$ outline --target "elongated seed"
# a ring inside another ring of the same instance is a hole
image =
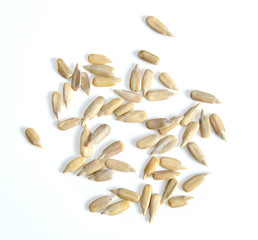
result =
[[[169,170],[177,170],[186,169],[186,167],[182,165],[181,161],[180,161],[177,159],[169,157],[161,157],[160,160],[160,166]]]
[[[109,190],[113,193],[119,197],[119,198],[133,202],[138,202],[140,199],[140,195],[137,193],[127,189],[123,188],[117,188],[119,189],[115,189]]]
[[[221,101],[214,96],[214,95],[201,91],[197,90],[193,90],[191,93],[191,98],[197,101],[208,103],[216,103],[221,104]]]
[[[161,171],[156,171],[152,173],[152,176],[154,180],[164,180],[173,178],[180,175],[181,174],[180,172],[176,172],[172,170],[159,170]]]
[[[114,172],[110,170],[103,170],[96,172],[96,173],[87,179],[97,181],[99,182],[111,180],[113,176]]]
[[[211,132],[210,122],[209,117],[205,115],[203,108],[201,111],[201,115],[199,121],[201,137],[204,138],[206,138],[210,136]]]
[[[142,101],[142,95],[138,94],[140,93],[131,92],[133,91],[121,90],[114,90],[115,94],[116,93],[121,97],[126,100],[131,102],[135,102],[138,103]]]
[[[161,198],[159,194],[153,194],[151,198],[149,209],[149,222],[150,224],[153,220],[154,216],[157,216],[160,206],[160,204]]]
[[[84,66],[84,68],[93,74],[103,76],[113,76],[114,72],[114,68],[110,66],[102,64],[91,64],[93,65],[88,65]]]
[[[32,128],[28,128],[25,130],[25,134],[27,138],[31,144],[38,147],[43,148],[41,142],[40,138],[36,131]]]
[[[174,36],[162,22],[155,17],[153,16],[148,16],[146,19],[147,24],[154,30],[159,33],[164,35],[168,35],[169,36],[174,37]]]
[[[178,183],[176,179],[174,178],[168,180],[163,192],[161,200],[161,204],[165,203],[172,195],[175,189],[178,185]]]
[[[157,134],[154,134],[150,135],[146,137],[139,139],[136,143],[137,148],[142,149],[150,148],[157,144],[157,143],[163,136]]]
[[[198,174],[190,178],[183,183],[182,187],[185,192],[189,192],[192,191],[200,185],[205,179],[205,177],[209,174],[207,173],[201,173],[203,174]]]
[[[210,120],[210,122],[216,134],[219,136],[224,140],[226,140],[225,133],[225,128],[223,123],[219,116],[216,114],[211,114],[209,118]]]
[[[172,122],[172,120],[171,119],[163,118],[156,118],[154,119],[150,119],[145,122],[146,127],[149,129],[150,129],[154,130],[163,128],[169,126]]]
[[[90,203],[89,208],[90,212],[94,212],[99,211],[104,209],[111,203],[113,198],[114,198],[114,194],[113,196],[104,196],[97,199]]]
[[[104,55],[96,54],[90,54],[88,57],[88,61],[93,64],[101,64],[112,63],[112,61],[105,56]]]
[[[178,91],[178,89],[174,81],[167,73],[163,72],[163,73],[159,75],[159,79],[162,84],[168,88],[174,90]]]
[[[158,130],[158,132],[162,135],[164,135],[173,129],[177,126],[178,126],[180,122],[183,118],[185,116],[177,116],[179,117],[174,117],[170,118],[170,121],[173,122],[169,125]]]
[[[143,215],[145,215],[147,211],[147,210],[149,207],[150,202],[152,193],[153,189],[152,191],[152,186],[150,184],[146,184],[144,187],[141,198],[141,206]]]
[[[88,146],[100,143],[104,138],[108,136],[111,130],[110,126],[106,124],[101,124],[101,125],[97,127],[93,133],[91,134],[88,144]]]
[[[183,206],[187,205],[189,200],[193,199],[193,197],[187,196],[178,196],[174,197],[171,197],[168,201],[169,206],[173,208],[183,207]]]
[[[77,158],[76,158],[69,162],[66,166],[62,173],[73,172],[77,171],[80,168],[85,164],[85,158],[83,157],[79,157]]]
[[[113,159],[108,159],[105,161],[105,165],[110,169],[123,172],[136,172],[136,170],[130,165],[122,161],[117,160]]]
[[[118,121],[121,121],[129,123],[139,123],[144,122],[147,118],[147,113],[145,111],[139,110],[137,111],[135,111],[129,112],[117,118]]]
[[[81,72],[81,87],[84,92],[88,95],[90,94],[90,82],[88,74],[85,72]]]
[[[64,78],[69,79],[72,77],[72,73],[71,71],[65,63],[61,58],[59,58],[57,59],[58,71]]]
[[[71,86],[74,91],[77,91],[79,88],[81,84],[81,72],[79,68],[78,63],[77,63],[73,73],[71,82]]]
[[[104,151],[100,154],[99,159],[105,159],[110,158],[116,155],[122,151],[123,151],[124,147],[124,146],[123,142],[119,141],[117,141],[111,144],[103,150]]]
[[[91,133],[87,125],[85,123],[84,128],[81,134],[80,143],[80,151],[82,156],[86,158],[88,158],[92,156],[93,150],[93,146],[88,146],[89,138],[90,140]]]
[[[136,64],[134,68],[131,73],[130,82],[129,86],[132,92],[133,91],[139,91],[141,90],[142,80],[142,74],[141,70],[139,66],[139,64]]]
[[[61,111],[61,103],[62,99],[61,101],[62,98],[60,93],[55,91],[54,93],[53,91],[52,98],[52,108],[55,115],[57,119],[58,121],[59,119],[59,114]]]
[[[201,104],[199,104],[195,105],[194,107],[192,107],[189,109],[184,113],[184,117],[181,121],[180,124],[183,126],[187,126],[190,122],[194,120],[194,119],[198,113],[200,105]]]
[[[187,126],[184,133],[182,138],[182,142],[180,147],[182,148],[193,139],[197,132],[198,132],[199,128],[199,124],[200,123],[192,121],[194,122],[190,122]]]
[[[206,165],[207,167],[207,165],[204,154],[203,153],[198,145],[194,142],[191,142],[187,144],[187,148],[188,150],[195,159],[202,164]]]
[[[97,87],[108,87],[113,86],[122,81],[120,80],[122,79],[112,76],[96,76],[93,80],[93,85]]]
[[[123,200],[118,202],[117,202],[108,206],[101,214],[112,215],[116,215],[120,214],[126,210],[130,207],[130,202],[125,200]]]
[[[150,154],[151,155],[155,155],[164,153],[170,150],[178,144],[178,140],[175,136],[171,135],[169,135],[163,138],[156,144],[154,148]]]
[[[121,98],[115,98],[113,99],[103,106],[100,110],[98,114],[98,116],[104,116],[111,115],[118,107],[122,105],[123,101]]]
[[[152,101],[162,101],[167,99],[170,98],[170,97],[175,95],[176,94],[168,90],[150,90],[146,95],[147,100]]]
[[[144,169],[143,180],[147,177],[151,175],[159,165],[159,161],[161,161],[156,157],[152,157],[146,165]]]
[[[93,174],[97,172],[102,170],[104,168],[105,164],[103,160],[101,159],[95,159],[97,160],[93,160],[88,163],[87,164],[83,166],[82,170],[76,175],[78,176],[88,176]]]
[[[154,76],[154,72],[152,70],[148,69],[146,69],[143,76],[142,81],[142,88],[143,96],[146,96],[147,92],[151,89],[153,82]]]
[[[115,110],[114,113],[117,117],[119,117],[124,114],[133,110],[135,105],[133,102],[129,102],[125,104],[124,104]]]
[[[140,57],[141,59],[146,61],[152,64],[158,65],[160,61],[159,57],[145,50],[142,50],[138,52],[139,59]]]
[[[70,104],[71,100],[71,87],[69,83],[64,83],[63,88],[63,100],[66,107],[68,110],[68,105]]]
[[[57,125],[58,129],[63,130],[67,130],[74,127],[79,124],[80,124],[82,119],[80,118],[69,118],[71,119],[67,119],[58,123]]]

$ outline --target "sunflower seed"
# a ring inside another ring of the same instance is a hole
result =
[[[135,111],[129,112],[117,118],[116,120],[130,123],[139,123],[144,122],[147,118],[147,113],[145,111],[139,110],[137,111]]]
[[[172,170],[162,170],[160,171],[156,171],[152,173],[152,176],[154,180],[164,180],[174,178],[174,177],[179,175],[181,174],[180,172],[176,172]]]
[[[207,167],[207,165],[204,154],[203,153],[198,145],[194,142],[191,142],[187,144],[187,148],[188,150],[195,159],[202,164],[206,165]]]
[[[175,95],[176,94],[168,90],[151,90],[147,92],[146,96],[147,100],[152,101],[162,101],[167,99],[170,98],[170,97]]]
[[[123,151],[124,147],[124,146],[123,142],[119,141],[117,141],[111,144],[103,150],[99,157],[99,159],[105,159],[110,158],[118,154],[122,151]]]
[[[118,108],[114,111],[114,114],[118,117],[124,114],[133,110],[135,105],[133,102],[129,102],[125,104],[124,104]]]
[[[65,63],[61,58],[59,58],[57,59],[58,71],[64,78],[69,79],[72,77],[72,73],[71,71]]]
[[[113,198],[114,198],[114,194],[113,196],[104,196],[97,199],[90,203],[89,208],[90,212],[94,212],[99,211],[104,209],[111,203]]]
[[[108,206],[101,214],[112,215],[116,215],[120,214],[126,210],[130,207],[130,202],[125,200],[123,200],[118,202],[117,202]]]
[[[138,94],[140,93],[131,92],[133,91],[121,90],[114,90],[115,94],[116,93],[121,97],[126,100],[131,102],[135,102],[138,103],[142,101],[142,95]]]
[[[151,223],[153,219],[154,216],[157,216],[160,206],[160,204],[161,198],[159,194],[153,194],[151,198],[149,209],[149,223]]]
[[[189,200],[193,199],[193,197],[187,196],[179,196],[175,197],[171,197],[168,201],[169,206],[173,208],[183,207],[183,206],[187,205]]]
[[[81,154],[83,157],[88,158],[92,156],[93,150],[93,146],[87,146],[88,144],[89,138],[90,140],[91,133],[86,124],[85,123],[84,128],[81,134],[80,143],[80,150]]]
[[[178,184],[177,180],[174,178],[168,180],[163,192],[161,200],[161,204],[165,203],[172,195],[174,191]]]
[[[146,137],[139,139],[136,143],[137,148],[142,149],[150,148],[157,144],[157,143],[163,136],[157,134],[154,134],[150,135]]]
[[[154,30],[159,33],[164,35],[168,35],[169,36],[174,37],[174,36],[162,22],[155,17],[153,16],[148,16],[146,19],[147,24]]]
[[[152,157],[146,165],[144,169],[144,174],[142,179],[144,180],[144,179],[152,174],[159,165],[159,161],[161,161],[156,157]]]
[[[137,193],[127,189],[123,188],[119,188],[117,189],[113,189],[109,191],[113,193],[116,195],[120,198],[124,200],[127,200],[133,202],[138,202],[140,199],[140,195]]]
[[[103,76],[113,76],[114,72],[114,68],[110,66],[102,64],[91,64],[93,65],[88,65],[84,66],[84,68],[93,74]]]
[[[187,126],[184,133],[182,138],[182,142],[180,147],[182,148],[188,143],[192,140],[197,133],[199,129],[199,124],[200,123],[192,121],[194,122],[190,122]]]
[[[181,121],[180,124],[183,126],[187,126],[190,122],[194,120],[194,119],[198,113],[199,107],[200,107],[200,103],[198,104],[193,107],[192,107],[184,113],[184,117]]]
[[[88,61],[93,64],[101,64],[112,63],[112,61],[105,56],[104,55],[96,54],[90,54],[88,57]]]
[[[132,92],[133,91],[139,91],[141,90],[142,80],[142,73],[140,68],[139,65],[140,64],[136,64],[134,68],[131,73],[130,82],[130,86],[129,86]]]
[[[113,99],[102,107],[99,112],[98,115],[99,116],[104,116],[111,115],[118,107],[122,105],[123,101],[121,98],[115,98]]]
[[[160,61],[159,57],[147,51],[143,50],[142,50],[138,52],[139,59],[140,57],[141,59],[146,61],[152,64],[158,65]]]
[[[73,73],[71,82],[71,86],[74,91],[77,91],[81,84],[81,72],[79,68],[78,63],[77,63]]]
[[[214,95],[201,91],[197,90],[193,90],[191,93],[191,98],[197,101],[208,103],[216,103],[221,104],[221,101],[214,96]]]
[[[174,81],[167,73],[163,72],[163,73],[159,75],[159,79],[162,84],[168,88],[174,90],[178,91],[178,89]]]
[[[210,121],[208,116],[206,116],[202,108],[201,113],[201,115],[199,121],[200,132],[202,137],[202,138],[206,138],[210,136],[211,132]]]
[[[90,94],[90,82],[88,74],[85,72],[81,72],[81,87],[84,92],[88,95]]]
[[[61,111],[61,102],[62,100],[61,95],[60,93],[55,91],[54,93],[53,91],[52,98],[52,108],[55,115],[57,119],[58,121],[59,119],[59,114]]]
[[[74,127],[79,124],[80,124],[82,119],[80,118],[69,118],[71,119],[67,119],[58,123],[57,126],[59,130],[67,130]]]
[[[63,88],[63,100],[66,107],[67,108],[71,101],[71,87],[69,83],[64,83]]]
[[[162,135],[164,135],[174,128],[179,125],[180,121],[182,120],[184,116],[180,116],[178,117],[174,117],[170,118],[171,123],[172,122],[169,126],[165,127],[162,128],[157,131]]]
[[[74,172],[81,168],[85,163],[85,158],[83,157],[79,157],[75,159],[74,159],[68,163],[62,173],[73,172]]]
[[[222,121],[221,121],[220,117],[216,114],[211,114],[209,118],[210,120],[210,122],[216,134],[222,138],[224,140],[226,140],[225,133],[225,128]]]
[[[184,169],[185,171],[186,167],[182,165],[181,161],[180,161],[177,159],[169,157],[161,157],[160,160],[160,166],[169,170],[179,170]]]
[[[142,88],[143,96],[146,96],[147,92],[151,89],[153,82],[154,76],[154,72],[152,70],[148,69],[146,69],[143,76],[142,81]]]
[[[155,155],[164,153],[168,151],[174,147],[178,144],[178,139],[176,137],[172,135],[169,135],[165,137],[160,140],[155,146],[153,150],[150,154],[151,155]]]
[[[103,124],[101,125],[95,129],[95,130],[91,135],[89,139],[88,146],[97,144],[101,142],[106,136],[108,136],[111,130],[110,126],[106,124]]]
[[[118,83],[121,82],[121,79],[113,76],[96,76],[93,80],[93,85],[97,87],[106,87],[113,86]]]
[[[78,176],[88,176],[93,174],[97,172],[102,170],[103,169],[105,165],[104,161],[100,159],[95,159],[97,160],[93,160],[88,163],[87,164],[83,166],[82,170],[76,175]]]
[[[113,176],[114,172],[110,170],[103,170],[96,172],[96,173],[87,179],[97,181],[99,182],[111,180]]]
[[[123,172],[136,172],[136,170],[130,165],[122,161],[117,160],[113,159],[107,159],[105,163],[106,166],[110,169]]]
[[[159,129],[169,126],[172,122],[170,119],[164,118],[156,118],[154,119],[150,119],[145,122],[145,124],[147,128],[152,130]]]
[[[144,187],[141,198],[141,206],[143,215],[145,215],[147,211],[147,210],[149,207],[150,202],[152,193],[152,186],[150,184],[146,184]]]
[[[201,173],[203,174],[198,174],[190,178],[183,183],[182,187],[185,192],[189,192],[192,191],[200,185],[205,179],[205,177],[209,174],[207,173]]]
[[[25,134],[27,138],[31,144],[37,146],[41,148],[43,148],[41,142],[40,138],[36,131],[32,128],[28,128],[25,130]]]

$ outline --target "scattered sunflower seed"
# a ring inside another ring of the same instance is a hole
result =
[[[66,107],[67,108],[71,101],[71,87],[69,83],[64,83],[63,88],[63,100]]]
[[[88,74],[85,72],[81,72],[81,87],[84,92],[88,95],[90,94],[90,82]]]
[[[116,120],[125,122],[130,123],[139,123],[144,122],[147,118],[147,113],[145,111],[139,110],[137,111],[127,112],[129,113],[124,114],[116,119]]]
[[[103,169],[105,165],[104,161],[100,159],[96,159],[91,161],[85,165],[83,167],[79,173],[78,172],[77,176],[88,176],[93,174],[97,172],[102,170]]]
[[[113,176],[114,172],[110,170],[102,170],[100,171],[99,171],[94,174],[87,179],[95,181],[99,182],[111,180]]]
[[[157,131],[162,135],[164,135],[173,129],[177,126],[178,126],[180,122],[183,118],[185,116],[181,116],[177,117],[174,117],[170,118],[171,124],[168,126],[162,128]]]
[[[135,91],[137,92],[141,90],[142,80],[142,74],[141,70],[139,66],[139,64],[136,64],[134,68],[131,73],[130,82],[130,86],[129,86],[131,90],[131,91]]]
[[[78,63],[77,63],[73,73],[71,82],[71,86],[74,91],[77,91],[79,88],[81,84],[81,72],[79,68]]]
[[[205,115],[203,108],[201,111],[201,115],[199,121],[201,137],[204,138],[206,138],[210,136],[211,132],[210,122],[209,117]]]
[[[191,142],[187,144],[187,148],[188,150],[195,159],[202,164],[206,165],[207,167],[207,165],[204,154],[203,153],[198,145],[194,142]]]
[[[120,198],[124,200],[127,200],[133,202],[138,202],[140,199],[140,195],[137,193],[127,189],[123,188],[119,188],[117,189],[113,189],[109,191],[113,193],[116,195]]]
[[[183,207],[183,206],[187,205],[189,200],[193,199],[193,197],[187,196],[178,196],[174,197],[171,197],[168,201],[169,206],[173,208]]]
[[[178,89],[174,81],[167,73],[163,72],[163,73],[159,75],[159,79],[162,84],[168,88],[174,90],[178,91]]]
[[[160,140],[155,146],[153,150],[150,154],[151,155],[156,155],[164,153],[170,150],[178,144],[178,140],[175,136],[171,135],[169,135],[165,137]]]
[[[85,158],[83,157],[79,157],[75,159],[74,159],[68,163],[62,173],[73,172],[74,172],[81,168],[85,163]]]
[[[200,123],[192,121],[194,122],[190,122],[187,126],[183,135],[182,139],[182,143],[180,147],[182,148],[188,143],[192,140],[197,133],[199,129],[199,124]]]
[[[119,96],[128,101],[138,103],[142,101],[142,95],[138,94],[140,93],[131,92],[133,91],[123,90],[115,90],[113,91],[119,95]]]
[[[151,90],[147,92],[146,96],[147,100],[152,101],[161,101],[166,100],[171,97],[175,95],[176,94],[168,90]]]
[[[146,69],[143,76],[142,81],[142,88],[143,96],[146,96],[147,92],[151,89],[153,82],[154,76],[154,72],[152,70],[148,69]]]
[[[62,98],[60,93],[55,91],[54,93],[53,91],[52,98],[52,108],[55,115],[57,119],[58,121],[59,119],[59,114],[61,111],[61,103],[62,99],[61,101]]]
[[[67,119],[58,123],[57,126],[59,130],[67,130],[71,128],[75,127],[75,126],[80,124],[82,119],[80,118],[69,118],[71,119]]]
[[[123,142],[119,141],[117,141],[111,144],[103,150],[99,157],[99,159],[107,159],[112,157],[116,155],[122,151],[123,151],[124,147],[124,146]]]
[[[90,203],[89,208],[90,212],[94,212],[102,210],[106,208],[111,203],[113,198],[114,198],[114,194],[113,196],[104,196],[97,199]]]
[[[144,174],[142,179],[144,180],[144,179],[152,174],[159,165],[159,161],[161,161],[156,157],[152,157],[146,165],[144,169]]]
[[[172,195],[174,191],[178,184],[177,180],[174,178],[168,180],[163,192],[161,200],[161,204],[165,203]]]
[[[137,148],[142,149],[150,148],[157,144],[158,142],[163,136],[157,134],[154,134],[150,135],[146,137],[139,139],[136,143]]]
[[[216,103],[221,104],[221,101],[214,96],[214,95],[201,91],[197,90],[193,90],[191,93],[191,98],[197,101],[208,103]]]
[[[93,80],[93,85],[97,87],[108,87],[113,86],[122,81],[120,80],[122,79],[112,76],[96,76]]]
[[[40,138],[36,131],[32,128],[28,128],[25,130],[25,134],[27,138],[31,144],[38,147],[43,148],[41,142]]]
[[[152,64],[158,65],[160,61],[159,57],[147,51],[143,50],[142,50],[138,52],[139,59],[140,57],[141,59],[146,61]]]
[[[147,24],[154,30],[159,33],[165,35],[169,36],[174,37],[174,36],[162,22],[155,17],[153,16],[148,16],[146,19]]]
[[[93,74],[103,76],[113,76],[114,72],[114,68],[110,66],[102,64],[91,64],[93,65],[88,65],[84,66],[84,68]]]
[[[190,122],[194,120],[194,119],[198,113],[200,105],[200,103],[198,104],[193,107],[192,107],[184,113],[184,117],[181,121],[180,124],[183,126],[187,126]]]
[[[160,204],[161,198],[159,194],[153,194],[151,198],[149,209],[149,223],[151,223],[153,221],[153,217],[156,216],[157,216],[160,206]]]
[[[69,79],[72,77],[72,73],[71,71],[65,63],[61,58],[59,58],[57,59],[58,71],[64,78]]]
[[[192,191],[200,185],[205,179],[205,177],[209,174],[207,173],[201,173],[203,174],[198,174],[190,178],[183,183],[182,187],[185,192],[189,192]]]
[[[130,165],[122,161],[117,160],[113,159],[107,159],[105,163],[106,166],[110,169],[122,172],[136,172],[136,170]]]
[[[184,169],[185,171],[186,167],[182,165],[181,161],[180,161],[177,159],[169,157],[161,157],[160,160],[160,166],[169,170],[179,170]]]
[[[162,170],[160,171],[156,171],[152,173],[152,176],[154,180],[162,180],[171,179],[181,174],[180,172],[176,172],[172,170]]]
[[[168,126],[172,123],[171,119],[163,118],[156,118],[154,119],[150,119],[145,122],[146,127],[149,129],[154,130],[163,128]]]
[[[113,99],[102,107],[99,112],[98,114],[99,118],[100,116],[104,116],[111,115],[116,109],[122,105],[123,101],[121,98],[115,98]]]
[[[101,64],[112,63],[112,61],[105,56],[104,55],[96,54],[90,54],[88,57],[88,61],[93,64]]]
[[[107,136],[108,136],[111,130],[110,126],[106,124],[101,124],[101,125],[97,127],[93,133],[91,135],[89,139],[88,145],[86,146],[94,145],[99,143]]]
[[[93,146],[88,146],[89,138],[90,140],[91,133],[87,125],[85,123],[84,128],[81,134],[80,143],[80,151],[82,156],[86,158],[88,158],[92,156],[93,150]]]
[[[111,216],[120,214],[126,210],[130,207],[130,202],[125,200],[123,200],[118,202],[117,202],[108,206],[101,214],[111,215],[113,215]]]
[[[114,114],[118,117],[119,117],[124,114],[133,110],[135,105],[133,102],[129,102],[125,104],[124,104],[116,109],[114,112]]]
[[[224,140],[226,140],[225,133],[225,128],[223,123],[219,116],[216,114],[211,114],[209,118],[210,120],[210,124],[211,122],[212,127],[217,135],[219,136]]]
[[[149,208],[152,192],[152,186],[150,184],[146,184],[144,187],[141,198],[141,206],[143,215],[145,215],[147,211],[148,207]]]

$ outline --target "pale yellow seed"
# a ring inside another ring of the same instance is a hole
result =
[[[147,51],[143,50],[142,50],[138,52],[139,59],[140,57],[141,59],[146,61],[152,64],[158,65],[160,61],[159,57]]]
[[[88,158],[92,156],[93,150],[93,146],[88,146],[89,138],[90,140],[91,133],[87,125],[85,123],[84,128],[81,134],[80,143],[80,151],[82,156],[86,158]]]
[[[152,70],[148,69],[146,69],[143,76],[142,81],[142,88],[143,96],[146,96],[147,92],[151,89],[153,83],[154,77],[154,72]]]
[[[61,104],[62,98],[60,93],[58,92],[53,92],[52,97],[52,108],[55,115],[57,119],[58,121],[59,119],[59,114],[61,111]]]
[[[85,161],[86,161],[84,157],[79,157],[69,162],[66,166],[62,173],[73,172],[74,172],[81,168],[85,163]]]
[[[154,130],[163,128],[169,126],[172,122],[172,120],[171,119],[163,118],[157,118],[153,119],[150,119],[145,122],[146,127],[149,129]]]
[[[113,196],[104,196],[102,197],[101,197],[95,200],[89,204],[89,208],[90,212],[94,212],[102,210],[106,208],[111,203],[113,198],[115,197]]]
[[[95,159],[97,160],[93,160],[88,163],[87,164],[83,166],[82,170],[76,175],[78,176],[88,176],[93,174],[97,172],[102,170],[103,169],[105,165],[104,161],[100,159]]]
[[[133,191],[123,188],[117,188],[119,189],[115,189],[109,190],[113,193],[119,197],[119,198],[133,202],[138,202],[140,199],[140,195],[137,193]]]
[[[131,92],[133,91],[123,90],[115,90],[113,91],[119,95],[119,96],[128,101],[138,103],[142,101],[142,95],[138,94],[140,93]]]
[[[85,72],[81,72],[81,87],[84,92],[88,95],[90,94],[90,80],[88,74]]]
[[[141,198],[141,206],[143,215],[145,215],[149,207],[150,202],[152,193],[153,189],[152,191],[152,186],[150,184],[146,184],[144,187]]]
[[[200,104],[195,105],[194,107],[192,107],[189,109],[184,113],[184,117],[181,121],[180,123],[182,126],[186,126],[191,122],[192,122],[197,115],[199,110]]]
[[[71,86],[74,91],[77,91],[79,88],[81,84],[81,72],[79,68],[78,63],[77,63],[73,73],[71,82]]]
[[[171,197],[168,201],[169,206],[173,208],[183,207],[183,206],[187,205],[189,200],[193,199],[193,197],[187,196],[178,196],[174,197]]]
[[[118,154],[122,151],[123,151],[124,147],[124,146],[123,142],[119,141],[117,141],[111,144],[103,150],[99,157],[99,159],[107,159],[112,157]]]
[[[144,169],[143,180],[147,177],[151,175],[159,165],[159,161],[161,161],[156,157],[152,157],[146,165]]]
[[[129,86],[132,92],[133,91],[139,91],[141,90],[142,80],[142,74],[141,70],[139,66],[139,64],[136,64],[134,68],[131,73],[130,82]]]
[[[88,146],[100,143],[100,142],[110,134],[111,128],[108,124],[102,124],[98,126],[91,135],[87,146]]]
[[[194,122],[190,122],[187,126],[184,133],[182,138],[182,142],[180,147],[182,148],[188,143],[192,140],[197,133],[199,129],[199,124],[200,123],[192,121]]]
[[[112,63],[112,61],[105,56],[104,55],[96,54],[90,54],[88,57],[88,61],[93,64],[101,64]]]
[[[126,210],[130,207],[130,202],[125,200],[123,200],[118,202],[117,202],[108,206],[101,214],[111,215],[111,216],[120,214]]]
[[[173,129],[177,126],[178,126],[180,122],[183,118],[185,116],[180,116],[178,117],[174,117],[170,118],[170,119],[172,123],[168,126],[162,128],[157,131],[162,135],[164,135]]]
[[[117,118],[116,120],[125,122],[130,123],[140,123],[146,121],[147,117],[147,113],[145,111],[139,110],[137,111],[135,111],[129,112]]]
[[[91,64],[93,65],[88,65],[84,66],[84,68],[93,74],[103,76],[113,76],[114,74],[114,68],[110,66],[102,64]]]
[[[97,87],[108,87],[113,86],[122,81],[120,80],[122,79],[112,76],[96,76],[93,80],[93,85]]]
[[[25,130],[25,134],[27,138],[31,144],[36,146],[42,148],[42,146],[40,138],[36,131],[32,128],[28,128]]]
[[[163,138],[156,144],[154,148],[150,154],[151,155],[156,155],[164,153],[170,150],[175,147],[178,143],[178,139],[174,136],[173,135],[169,135]]]
[[[154,180],[164,180],[173,178],[180,175],[181,174],[180,172],[176,172],[172,170],[159,170],[161,171],[156,171],[152,173],[152,176]]]
[[[204,138],[205,138],[209,137],[211,133],[211,129],[209,117],[205,115],[204,110],[203,112],[203,108],[201,111],[201,115],[199,121],[201,137]]]
[[[114,114],[118,117],[122,116],[124,114],[133,110],[135,105],[133,102],[129,102],[125,104],[124,104],[118,108],[114,111]]]
[[[107,181],[112,179],[114,172],[110,170],[103,170],[96,172],[96,173],[87,179],[95,181],[100,182]]]
[[[63,88],[63,100],[66,107],[68,110],[68,105],[70,104],[71,100],[71,87],[69,83],[64,83]]]
[[[177,170],[186,169],[186,167],[182,165],[181,161],[180,161],[177,159],[169,157],[161,157],[160,160],[160,166],[169,170]]]
[[[58,71],[64,78],[69,79],[72,77],[72,73],[71,71],[65,63],[61,58],[59,58],[57,59]]]
[[[223,123],[219,116],[216,114],[211,114],[209,118],[210,120],[210,122],[216,134],[219,136],[224,140],[226,140],[225,133],[225,128]]]
[[[201,173],[203,174],[198,174],[185,181],[182,186],[182,187],[185,192],[189,192],[192,191],[200,185],[205,179],[205,177],[209,174],[207,173]]]
[[[154,30],[159,33],[165,35],[169,36],[174,37],[174,36],[162,22],[155,17],[153,16],[148,16],[146,19],[147,24]]]
[[[187,148],[188,150],[195,159],[202,164],[206,165],[207,167],[207,165],[204,154],[203,153],[198,145],[194,142],[191,142],[187,144]]]
[[[153,194],[151,198],[149,209],[149,223],[151,223],[152,222],[154,217],[157,216],[160,206],[160,204],[161,198],[159,194]]]
[[[67,130],[76,126],[80,124],[82,120],[81,118],[69,118],[71,119],[67,119],[58,123],[57,126],[59,130]]]
[[[116,109],[122,105],[123,101],[121,98],[115,98],[113,99],[103,106],[100,110],[98,114],[98,116],[107,116],[112,114]]]
[[[136,170],[130,165],[122,161],[117,160],[113,159],[108,159],[105,161],[105,165],[110,169],[122,172],[136,172]]]
[[[172,195],[178,185],[178,183],[176,179],[174,178],[168,180],[163,192],[161,200],[161,204],[165,203]]]
[[[176,94],[168,90],[150,90],[146,95],[147,100],[152,101],[161,101],[166,100],[171,97],[175,95]]]
[[[157,144],[159,141],[163,136],[157,134],[154,134],[150,135],[146,137],[139,139],[136,143],[137,148],[142,149],[150,148]]]
[[[214,95],[201,91],[197,90],[193,90],[191,93],[191,98],[197,101],[208,103],[216,103],[221,104],[221,101],[214,96]]]
[[[175,82],[167,73],[163,72],[163,73],[159,75],[159,79],[162,84],[168,88],[174,90],[178,91],[178,89],[175,83]]]

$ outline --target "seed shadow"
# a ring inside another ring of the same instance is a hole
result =
[[[186,97],[190,97],[191,99],[191,93],[192,89],[188,89],[184,91],[184,93]]]
[[[126,90],[130,90],[129,85],[130,81],[131,73],[135,66],[135,63],[131,63],[131,64],[125,74],[125,78],[124,81],[122,81],[124,84],[124,88],[125,86]],[[134,52],[133,55],[135,55]]]
[[[48,60],[50,60],[50,63],[53,69],[57,72],[57,58],[56,57],[52,57]]]

